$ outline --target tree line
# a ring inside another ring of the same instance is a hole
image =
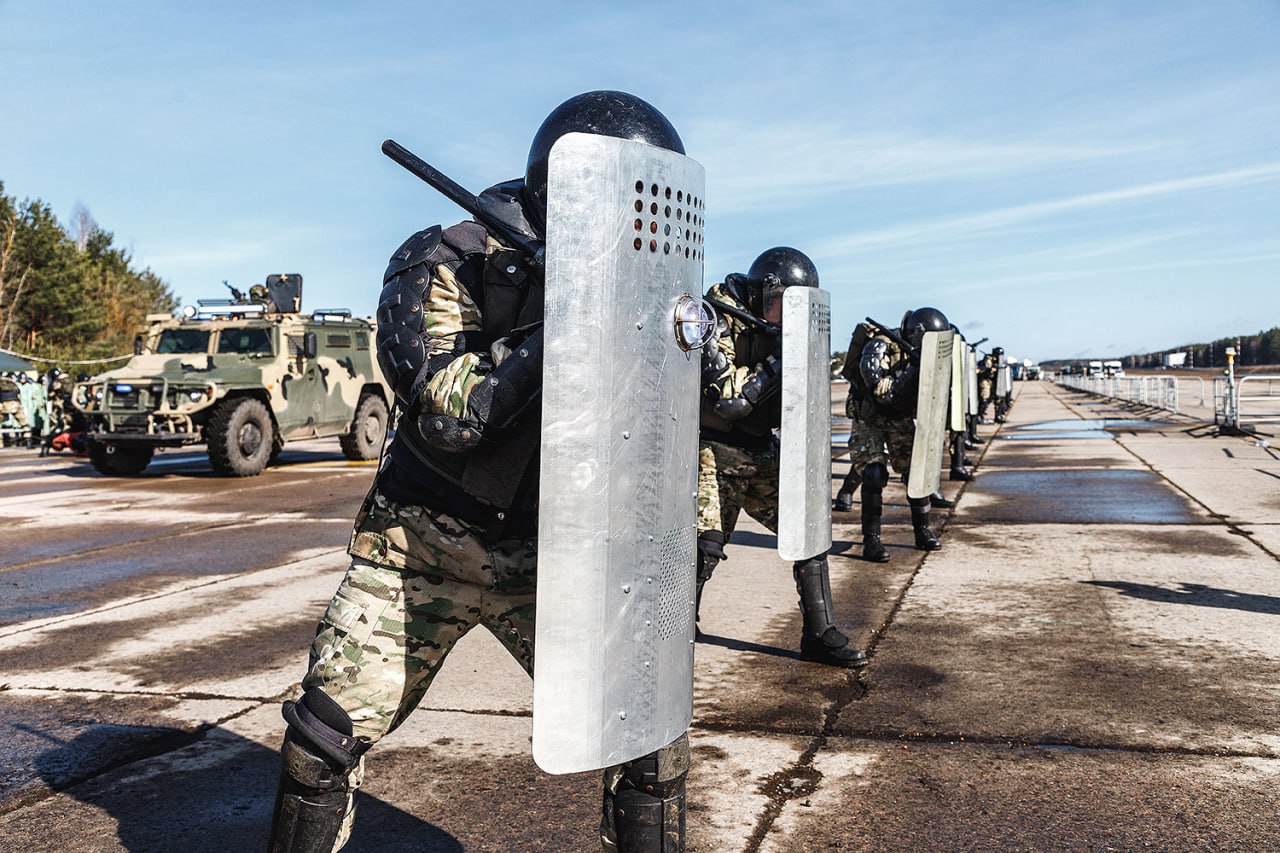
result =
[[[1162,365],[1162,355],[1174,351],[1188,353],[1187,366],[1204,367],[1225,367],[1227,363],[1226,351],[1229,346],[1236,349],[1236,365],[1269,365],[1280,364],[1280,327],[1274,327],[1256,334],[1218,339],[1208,343],[1191,344],[1158,352],[1126,356],[1123,360],[1126,367],[1142,368]]]
[[[144,323],[146,313],[172,311],[177,302],[168,284],[149,268],[137,269],[128,251],[113,245],[113,234],[100,228],[84,207],[76,207],[69,227],[60,223],[49,205],[37,199],[17,200],[6,195],[0,181],[0,347],[61,362],[109,357],[131,352],[133,336]]]

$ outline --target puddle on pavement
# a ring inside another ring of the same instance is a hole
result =
[[[1000,439],[1008,440],[1107,439],[1114,438],[1114,434],[1109,430],[1158,428],[1169,425],[1168,421],[1152,421],[1140,419],[1123,419],[1094,418],[1090,419],[1062,419],[1021,425],[1001,434]]]
[[[974,520],[1017,523],[1129,523],[1174,524],[1203,522],[1191,503],[1150,472],[1124,469],[986,471],[967,488],[970,492],[995,498],[992,502],[973,510]]]

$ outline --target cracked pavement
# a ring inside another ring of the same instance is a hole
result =
[[[1215,436],[1205,424],[1028,381],[999,433],[986,425],[977,480],[943,485],[958,507],[935,513],[945,547],[929,556],[914,550],[902,486],[886,490],[887,565],[861,561],[857,513],[836,514],[831,580],[839,620],[872,657],[861,677],[797,660],[800,621],[790,567],[776,556],[773,536],[745,518],[705,595],[697,657],[688,822],[690,850],[1073,849],[1263,849],[1277,846],[1280,683],[1280,456],[1247,438]],[[264,476],[238,482],[214,478],[196,453],[165,453],[141,479],[101,479],[83,462],[5,449],[0,457],[0,732],[9,748],[0,759],[0,848],[36,850],[243,850],[263,847],[274,789],[281,700],[294,694],[314,626],[345,568],[348,527],[374,468],[344,461],[330,441],[294,444]],[[531,691],[527,677],[488,633],[476,630],[461,641],[416,714],[371,752],[351,850],[592,850],[599,808],[598,773],[546,776],[529,759]],[[1121,421],[1103,431],[1033,427],[1080,419]]]

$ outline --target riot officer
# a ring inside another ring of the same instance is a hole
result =
[[[709,289],[706,297],[721,308],[721,324],[715,346],[703,349],[703,384],[698,499],[697,599],[720,561],[726,558],[724,547],[731,537],[742,509],[770,530],[777,532],[779,457],[773,431],[781,425],[781,336],[782,294],[787,287],[818,287],[818,273],[810,258],[791,247],[776,247],[763,252],[751,265],[746,275],[733,274]],[[793,563],[793,571],[804,621],[800,647],[801,659],[846,667],[862,667],[868,662],[864,651],[853,646],[835,624],[826,552]]]
[[[0,375],[0,427],[12,430],[17,430],[24,436],[28,429],[28,422],[25,408],[23,404],[23,393],[16,373],[7,371]],[[4,442],[8,443],[7,435]]]
[[[986,422],[986,410],[993,400],[997,374],[1000,367],[1004,352],[1003,347],[993,347],[993,349],[980,360],[977,367],[979,388],[979,406],[978,417],[979,421]]]
[[[346,842],[364,753],[415,709],[455,641],[476,625],[488,627],[525,669],[532,674],[537,543],[539,400],[542,384],[543,270],[533,256],[512,248],[479,222],[467,221],[447,229],[429,228],[413,235],[391,256],[379,302],[378,359],[404,413],[384,463],[355,521],[348,571],[318,629],[300,698],[283,706],[288,728],[282,749],[283,769],[272,829],[272,850],[329,850]],[[618,92],[591,92],[571,98],[551,112],[533,138],[524,179],[498,184],[481,194],[478,205],[534,245],[544,239],[547,211],[548,160],[553,143],[572,132],[634,140],[684,154],[679,134],[658,110],[635,96]],[[606,771],[602,845],[608,851],[682,851],[688,747],[684,735],[650,755]]]
[[[854,345],[848,355],[849,367],[845,372],[851,382],[846,411],[852,421],[849,443],[852,483],[848,479],[840,491],[851,501],[853,488],[860,483],[862,490],[863,559],[885,563],[890,557],[881,540],[882,493],[889,480],[889,464],[905,478],[910,469],[920,371],[903,342],[918,351],[925,332],[949,330],[949,324],[941,311],[926,307],[905,313],[897,340],[882,330],[865,329],[861,335],[855,330]],[[930,552],[942,546],[930,527],[930,497],[909,498],[916,547]]]

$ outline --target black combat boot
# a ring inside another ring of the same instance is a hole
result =
[[[283,767],[279,780],[268,847],[269,853],[317,853],[331,851],[336,843],[347,811],[349,797],[345,784],[345,775],[340,768],[335,770],[332,763],[314,752],[290,731],[281,748]]]
[[[853,508],[853,497],[861,483],[861,478],[852,468],[845,478],[833,504],[833,510],[841,512],[851,512]]]
[[[929,497],[929,504],[932,508],[949,509],[955,507],[955,502],[948,499],[943,495],[941,491],[937,491]]]
[[[804,622],[800,652],[802,660],[849,668],[859,668],[867,665],[867,657],[864,651],[853,647],[846,636],[836,628],[830,589],[829,570],[826,555],[794,563],[793,569]]]
[[[925,551],[936,551],[942,547],[940,542],[929,526],[930,507],[928,498],[917,499],[909,498],[916,548]]]
[[[889,555],[881,540],[882,491],[888,480],[887,467],[882,463],[872,463],[867,466],[863,473],[862,498],[863,559],[882,563],[889,561]]]
[[[623,765],[615,790],[611,791],[606,780],[601,831],[602,850],[612,853],[684,853],[686,825],[686,781],[688,765],[687,739],[683,737],[664,749]],[[683,748],[683,766],[671,754]]]

